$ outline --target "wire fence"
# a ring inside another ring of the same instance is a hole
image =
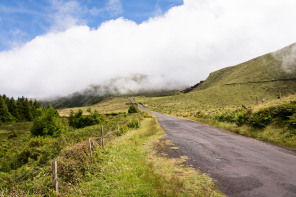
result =
[[[51,163],[56,162],[58,156],[63,155],[67,155],[67,154],[72,152],[71,148],[70,150],[65,150],[61,152],[54,158],[45,163],[30,170],[25,172],[19,176],[8,181],[4,183],[0,184],[0,188],[2,188],[7,185],[17,181],[24,178],[29,175],[36,171],[41,170],[46,166],[50,166]],[[53,170],[53,184],[57,193],[58,193],[57,180],[57,169]],[[104,149],[104,136],[103,125],[101,128],[101,138],[98,140],[102,149]],[[90,155],[92,158],[92,145],[91,138],[89,138],[88,141]],[[52,167],[53,169],[53,164]]]

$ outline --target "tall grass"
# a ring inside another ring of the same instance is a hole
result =
[[[155,149],[156,143],[160,143],[159,139],[164,135],[163,131],[159,128],[155,119],[148,118],[143,121],[140,129],[132,131],[121,137],[112,141],[99,156],[101,171],[91,176],[91,180],[81,183],[80,187],[73,191],[70,195],[85,196],[222,196],[222,194],[214,189],[214,185],[209,177],[200,174],[191,168],[181,167],[180,164],[185,161],[181,159],[171,159],[158,156]],[[77,190],[80,192],[77,195]]]

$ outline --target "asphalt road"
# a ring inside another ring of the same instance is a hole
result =
[[[158,113],[152,112],[157,118],[162,128],[166,131],[168,139],[172,140],[175,146],[179,147],[178,151],[180,155],[185,155],[189,157],[188,164],[204,173],[208,174],[217,181],[218,188],[228,196],[241,197],[251,196],[266,197],[296,197],[296,153],[293,151],[232,133],[191,121],[168,116]],[[146,111],[140,104],[139,106]]]

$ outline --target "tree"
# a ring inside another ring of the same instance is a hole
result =
[[[25,101],[24,97],[20,97],[22,98],[18,98],[16,103],[17,105],[18,110],[19,114],[19,118],[18,121],[24,121],[25,119],[24,110],[23,105],[24,107],[24,99]]]
[[[19,119],[19,115],[18,108],[15,101],[13,97],[11,99],[10,98],[7,106],[10,113],[14,118],[17,122]]]
[[[31,131],[31,134],[35,136],[47,136],[58,137],[62,132],[66,131],[66,127],[63,125],[58,113],[54,108],[50,106],[46,109],[44,108],[40,108],[37,110],[37,114],[41,115],[37,117],[36,117],[34,121],[33,125],[30,131]]]
[[[9,112],[5,102],[2,97],[1,95],[0,97],[0,122],[5,122],[12,121],[13,119],[10,113]]]
[[[138,111],[137,107],[135,105],[131,105],[128,110],[128,113],[137,113]]]
[[[83,112],[80,108],[75,114],[71,109],[69,116],[69,125],[75,128],[82,128],[84,127],[93,125],[101,123],[104,119],[105,118],[104,116],[99,114],[96,110],[93,112],[91,112],[91,109],[88,109],[89,115],[83,115]]]
[[[32,107],[32,114],[35,119],[37,116],[37,109],[41,107],[40,103],[38,102],[36,101],[38,100],[34,100]]]
[[[32,111],[32,107],[31,107],[30,103],[27,98],[26,98],[24,102],[23,109],[25,120],[30,121],[34,120],[33,119]]]

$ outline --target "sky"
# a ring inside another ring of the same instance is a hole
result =
[[[290,0],[153,0],[39,0],[0,0],[0,94],[17,97],[21,96],[40,98],[66,95],[91,87],[103,85],[113,86],[122,93],[141,90],[178,89],[193,85],[202,80],[206,79],[210,73],[221,68],[234,65],[276,50],[296,42],[296,27],[294,21],[296,17],[296,0]]]

